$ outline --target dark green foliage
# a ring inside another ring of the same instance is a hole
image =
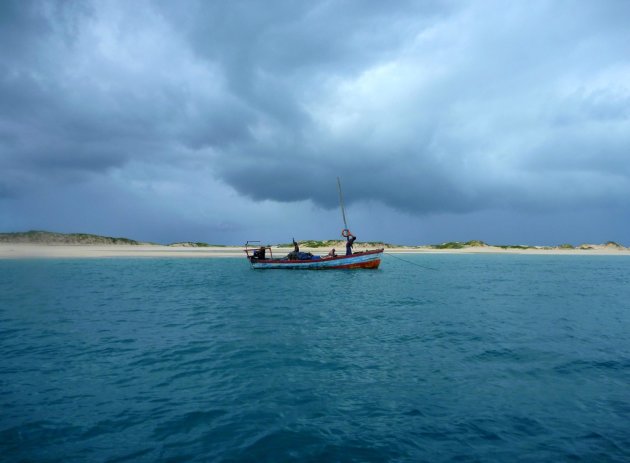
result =
[[[465,244],[460,242],[447,242],[440,244],[436,245],[432,245],[433,248],[438,249],[460,249],[464,248]]]
[[[356,242],[358,243],[372,247],[399,247],[396,245],[389,244],[381,241],[374,241],[370,242]]]
[[[298,244],[305,247],[312,248],[328,247],[335,244],[338,241],[327,240],[323,241],[313,240],[306,240],[304,241],[299,241]],[[288,246],[292,246],[292,243],[291,245]]]
[[[297,241],[298,245],[302,247],[309,248],[315,248],[328,247],[337,245],[340,240],[304,240],[302,241]],[[293,243],[282,243],[277,245],[277,247],[293,247]]]
[[[464,242],[465,246],[476,247],[481,247],[486,246],[488,245],[484,242],[479,240],[472,240],[465,243]]]
[[[6,233],[0,233],[0,242],[23,243],[38,243],[61,244],[112,244],[137,245],[142,244],[137,241],[121,237],[111,237],[80,233],[76,233],[66,234],[35,230],[26,232]]]

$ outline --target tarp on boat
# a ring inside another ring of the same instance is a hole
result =
[[[298,251],[298,252],[293,251],[288,254],[284,259],[289,260],[312,260],[319,259],[322,257],[318,256],[314,256],[312,253],[308,252],[302,252]]]

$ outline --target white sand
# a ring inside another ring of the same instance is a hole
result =
[[[174,247],[155,245],[57,245],[0,243],[0,259],[25,258],[91,258],[114,257],[144,257],[213,258],[244,257],[243,247],[202,247],[198,248],[188,247]],[[387,248],[385,252],[395,254],[418,254],[429,253],[452,254],[519,254],[542,255],[609,255],[630,256],[630,249],[620,249],[598,245],[591,245],[594,249],[504,249],[492,246],[476,247],[469,247],[461,249],[434,249],[429,247]],[[301,251],[308,252],[318,255],[327,255],[329,248],[310,248],[300,247]],[[283,257],[293,248],[280,248],[272,247],[274,257]],[[336,247],[338,254],[346,251],[342,246]],[[368,249],[359,245],[355,245],[355,251]]]

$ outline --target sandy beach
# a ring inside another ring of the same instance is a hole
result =
[[[183,258],[243,258],[244,254],[242,246],[208,247],[188,247],[153,245],[94,245],[24,244],[0,243],[0,259],[41,258],[112,258],[121,257],[162,258],[166,257]],[[384,252],[394,254],[513,254],[546,255],[607,255],[630,256],[630,249],[613,247],[602,245],[589,245],[591,249],[530,248],[526,249],[510,248],[506,249],[493,246],[479,246],[465,247],[461,249],[436,249],[429,246],[386,248]],[[273,256],[284,257],[293,248],[283,247],[272,247]],[[329,249],[301,247],[301,251],[310,252],[316,255],[326,255]],[[355,251],[359,251],[372,248],[355,245]],[[337,251],[343,251],[343,246],[338,246]]]

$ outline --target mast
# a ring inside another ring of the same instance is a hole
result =
[[[338,188],[339,192],[340,204],[343,220],[345,229],[347,230],[348,228],[345,212],[345,208],[344,205],[342,192],[340,179],[341,178],[337,177]]]

